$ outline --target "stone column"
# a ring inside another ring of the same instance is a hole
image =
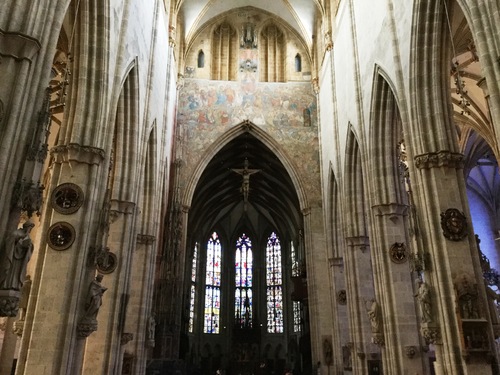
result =
[[[98,316],[99,325],[98,330],[88,337],[83,365],[82,374],[110,374],[116,371],[121,372],[122,359],[123,353],[122,338],[125,333],[125,324],[130,298],[130,292],[132,259],[136,244],[135,224],[136,220],[136,204],[131,202],[112,200],[110,210],[109,236],[106,244],[110,251],[116,255],[117,261],[117,268],[105,276],[103,283],[108,289],[103,299],[103,303]]]
[[[406,236],[405,219],[408,206],[394,203],[379,205],[372,207],[373,217],[373,235],[372,245],[379,250],[373,252],[372,256],[375,279],[375,288],[383,310],[384,322],[384,333],[383,368],[385,374],[420,373],[425,373],[422,361],[418,360],[422,353],[415,314],[413,283],[409,267],[409,244]]]
[[[125,333],[134,335],[132,341],[124,344],[125,356],[133,361],[131,373],[138,374],[142,374],[146,372],[146,368],[148,352],[151,352],[155,345],[156,318],[152,309],[152,301],[155,270],[155,251],[156,239],[153,235],[137,234],[137,247],[134,254],[133,262],[130,279],[134,281],[130,289],[130,296],[127,317],[125,324]]]
[[[88,266],[89,248],[94,245],[97,231],[96,220],[100,212],[98,201],[103,199],[103,194],[98,193],[105,191],[105,186],[101,186],[95,181],[103,181],[101,164],[104,158],[104,150],[72,144],[68,146],[58,146],[53,151],[54,162],[51,187],[70,182],[81,189],[82,206],[74,213],[58,212],[51,208],[46,210],[44,215],[46,220],[40,229],[45,234],[40,243],[39,254],[34,277],[30,302],[27,311],[18,365],[17,374],[51,373],[74,374],[79,367],[78,361],[83,349],[77,334],[76,325],[83,310],[89,283],[94,277],[95,269]]]
[[[327,372],[327,365],[324,360],[324,354],[323,343],[326,338],[331,342],[333,333],[333,318],[330,283],[328,282],[329,278],[328,256],[327,255],[322,210],[321,206],[302,210],[304,221],[304,241],[307,272],[308,302],[309,306],[310,318],[312,359],[313,368],[319,360],[320,361],[324,372]]]
[[[346,238],[347,246],[344,256],[345,266],[346,270],[347,300],[349,315],[349,330],[351,334],[350,340],[347,345],[350,349],[353,374],[366,374],[368,370],[367,367],[366,356],[370,353],[377,353],[379,349],[373,344],[371,344],[372,332],[369,320],[367,316],[367,305],[374,297],[374,293],[370,252],[368,237],[364,236]]]
[[[349,338],[349,331],[347,302],[348,298],[346,288],[346,283],[343,258],[330,258],[329,262],[331,270],[333,308],[333,316],[334,334],[333,338],[334,362],[334,366],[332,374],[344,374],[344,368],[351,368],[350,361],[350,350],[348,346]]]

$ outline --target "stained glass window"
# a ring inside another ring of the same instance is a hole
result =
[[[270,333],[283,333],[283,301],[282,278],[281,251],[280,241],[274,232],[268,238],[266,250],[266,273],[267,295],[267,331]]]
[[[301,332],[301,301],[293,301],[293,332]],[[292,240],[290,244],[290,248],[292,271],[292,277],[300,277],[300,269],[297,254]]]
[[[240,328],[251,328],[253,324],[252,306],[253,302],[252,295],[253,259],[251,240],[244,234],[238,239],[236,244],[235,259],[235,318],[236,326]]]
[[[209,240],[207,244],[206,277],[205,286],[205,297],[204,320],[204,333],[212,333],[219,334],[220,318],[221,294],[220,288],[221,284],[221,263],[222,251],[220,241],[216,232],[214,232]]]
[[[194,248],[191,274],[192,272],[191,278],[190,301],[189,324],[189,332],[193,332],[194,326],[194,317],[195,301],[196,279],[197,266],[198,248],[198,243],[196,243]]]

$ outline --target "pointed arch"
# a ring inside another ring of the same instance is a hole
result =
[[[138,157],[139,109],[139,86],[137,69],[134,64],[127,75],[117,102],[113,141],[112,174],[110,183],[112,199],[127,202],[133,202],[137,187],[135,174],[137,169]]]
[[[154,228],[149,228],[151,225],[151,221],[157,211],[157,204],[158,200],[157,191],[158,162],[157,157],[158,153],[157,146],[157,136],[156,119],[150,131],[143,158],[143,167],[142,174],[143,178],[142,185],[142,190],[139,199],[139,204],[141,208],[142,224],[141,233],[150,233]]]
[[[182,198],[182,203],[189,208],[193,199],[194,192],[201,176],[208,164],[217,153],[220,150],[227,144],[237,137],[246,133],[250,133],[272,151],[283,165],[288,173],[293,183],[299,202],[301,211],[309,209],[309,203],[305,191],[305,186],[296,169],[292,162],[288,157],[283,149],[276,140],[275,140],[266,132],[247,120],[237,125],[218,138],[218,140],[209,147],[198,165],[189,179],[186,185],[185,193]]]
[[[403,140],[403,133],[402,122],[398,104],[395,94],[394,86],[390,82],[387,75],[379,66],[375,66],[374,81],[372,93],[370,120],[371,124],[370,128],[371,138],[370,147],[370,158],[371,168],[374,172],[374,204],[390,204],[394,203],[399,204],[406,202],[404,191],[400,174],[398,148],[398,144]]]
[[[365,204],[364,183],[362,161],[358,140],[351,124],[349,126],[346,145],[345,174],[344,191],[344,195],[346,199],[346,221],[347,237],[367,237],[367,226],[365,214]]]
[[[342,237],[341,222],[341,214],[340,209],[341,209],[339,189],[334,172],[330,165],[329,171],[327,205],[327,232],[326,230],[327,240],[331,249],[331,253],[328,257],[339,258],[343,256],[343,252],[341,244]]]

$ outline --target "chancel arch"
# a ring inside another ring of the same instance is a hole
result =
[[[245,131],[233,137],[218,149],[203,170],[194,190],[188,214],[187,227],[188,249],[197,248],[198,269],[195,277],[201,281],[195,285],[196,291],[186,290],[185,295],[195,295],[194,301],[191,297],[187,309],[192,312],[192,332],[185,332],[190,343],[199,341],[201,346],[219,344],[228,369],[248,371],[263,362],[275,371],[283,371],[286,364],[284,353],[289,342],[294,340],[298,344],[307,328],[303,327],[302,331],[294,331],[294,306],[289,296],[293,290],[292,275],[292,248],[297,250],[294,255],[300,262],[304,261],[303,244],[300,243],[304,225],[298,195],[290,175],[273,150],[268,147],[251,131]],[[206,290],[202,290],[205,276],[209,274],[217,262],[221,262],[217,284],[209,287],[217,289],[217,329],[208,331],[205,323],[199,323],[199,319],[210,320],[215,317],[213,301],[207,302]],[[212,241],[206,233],[224,233],[224,240],[220,241],[220,258],[215,261]],[[294,365],[301,366],[302,360],[300,355],[294,358]],[[276,349],[266,354],[265,347],[271,345]],[[200,366],[199,362],[192,362],[190,366]],[[308,307],[297,309],[299,314]]]

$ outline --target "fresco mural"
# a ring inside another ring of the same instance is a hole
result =
[[[249,71],[240,71],[241,82],[217,81],[186,78],[179,94],[177,119],[180,131],[183,135],[182,157],[185,161],[181,179],[184,183],[189,178],[211,144],[230,128],[248,120],[263,129],[288,151],[288,156],[294,163],[308,192],[309,202],[320,201],[319,149],[316,98],[311,83],[263,83],[255,81],[256,73]]]

